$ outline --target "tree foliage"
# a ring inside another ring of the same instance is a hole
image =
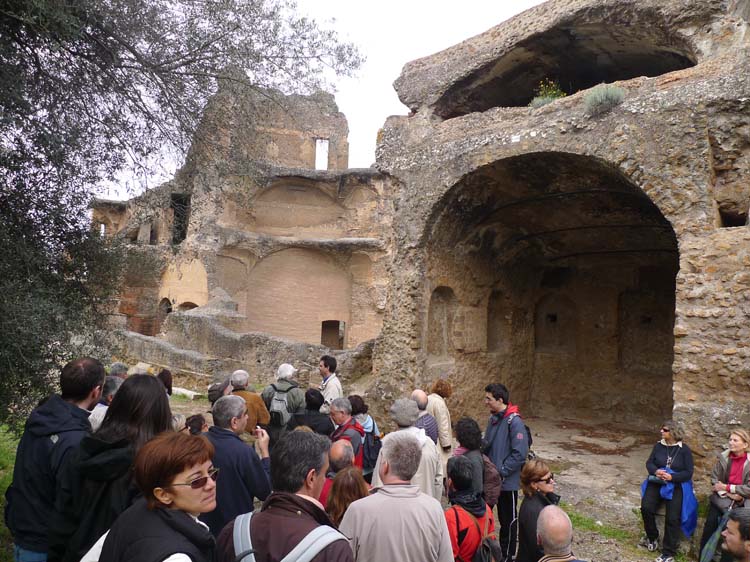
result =
[[[333,76],[350,73],[362,63],[356,49],[308,19],[296,15],[294,2],[286,0],[0,0],[0,267],[0,370],[0,414],[25,407],[28,398],[48,391],[59,364],[71,355],[71,335],[92,332],[115,289],[122,255],[88,229],[87,209],[93,188],[102,180],[112,180],[124,166],[145,167],[167,146],[186,150],[207,101],[222,80],[241,82],[252,88],[273,88],[304,93],[327,87]]]

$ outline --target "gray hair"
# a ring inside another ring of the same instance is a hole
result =
[[[330,470],[335,473],[337,473],[345,468],[353,465],[354,459],[354,451],[351,442],[342,439],[334,442],[331,446],[329,453],[329,458]]]
[[[122,378],[126,378],[129,368],[127,365],[121,362],[115,362],[110,365],[109,372],[110,375]]]
[[[382,443],[382,448],[380,453],[382,456],[381,462],[384,461],[388,462],[391,472],[400,479],[405,480],[411,480],[418,470],[421,461],[422,453],[422,449],[420,444],[416,437],[411,433],[406,431],[395,431],[385,436]]]
[[[173,430],[178,432],[186,428],[186,417],[182,414],[177,413],[172,415],[172,426]]]
[[[118,376],[109,375],[106,376],[102,391],[102,397],[106,399],[110,395],[114,396],[124,381],[124,379]]]
[[[286,363],[282,363],[278,368],[275,377],[277,381],[287,379],[285,380],[292,379],[297,372],[297,369],[292,366],[293,365]]]
[[[570,554],[573,536],[572,524],[567,514],[560,508],[554,505],[550,505],[542,509],[538,518],[537,525],[537,536],[545,555],[558,556],[565,556]]]
[[[236,395],[229,395],[219,398],[214,404],[211,411],[213,417],[214,425],[226,429],[230,428],[232,418],[238,418],[242,416],[246,408],[245,400],[241,397]]]
[[[396,400],[390,409],[391,417],[398,427],[403,428],[414,426],[419,416],[419,410],[416,402],[410,399],[402,398]]]
[[[411,399],[417,404],[419,411],[425,411],[427,407],[428,403],[428,396],[423,390],[419,389],[415,389],[411,395]]]
[[[343,412],[347,414],[347,415],[351,415],[352,409],[351,401],[347,398],[340,397],[333,400],[330,405],[330,409]]]
[[[237,370],[232,373],[230,380],[233,388],[239,388],[243,389],[247,386],[249,379],[249,375],[247,371],[243,370]]]

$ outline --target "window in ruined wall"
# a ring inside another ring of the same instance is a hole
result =
[[[192,302],[187,301],[182,303],[178,306],[178,310],[181,311],[187,311],[198,307],[198,305]]]
[[[345,322],[336,320],[327,320],[322,322],[321,331],[321,345],[322,345],[331,349],[344,349],[345,343]]]
[[[563,296],[555,294],[548,294],[538,302],[535,313],[535,323],[534,327],[535,337],[535,351],[546,353],[576,353],[577,307],[571,300]]]
[[[190,195],[173,193],[171,196],[171,208],[173,212],[172,244],[179,244],[184,241],[187,235],[190,211]]]
[[[319,139],[315,139],[315,170],[325,170],[329,169],[328,163],[329,143],[328,139],[317,138]]]
[[[431,295],[428,313],[427,340],[427,354],[435,356],[447,356],[452,354],[453,348],[452,342],[453,326],[457,305],[456,296],[451,288],[442,286],[435,289]]]

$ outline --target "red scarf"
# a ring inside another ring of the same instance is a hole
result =
[[[747,458],[747,452],[736,456],[731,452],[729,458],[731,460],[731,464],[728,476],[728,480],[727,484],[732,485],[743,485],[743,470],[746,458]]]

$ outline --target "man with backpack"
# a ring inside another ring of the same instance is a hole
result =
[[[293,378],[297,371],[292,365],[285,363],[280,365],[275,376],[276,382],[269,385],[263,390],[261,396],[270,414],[270,421],[268,425],[268,431],[270,438],[270,449],[274,446],[284,432],[288,423],[291,419],[293,414],[304,411],[305,405],[305,394]]]
[[[520,473],[528,455],[529,445],[527,429],[519,413],[518,407],[510,403],[508,389],[503,384],[496,383],[485,386],[485,400],[490,416],[485,434],[485,454],[492,460],[503,480],[501,491],[497,506],[498,519],[500,523],[499,540],[506,562],[513,562],[516,552],[518,528],[518,491],[520,487]]]
[[[271,453],[271,477],[273,491],[258,513],[241,515],[225,526],[218,538],[215,558],[216,562],[266,562],[282,560],[298,560],[302,558],[316,562],[353,562],[352,551],[344,535],[335,530],[331,521],[317,499],[321,493],[328,467],[328,453],[331,443],[328,438],[314,433],[291,431],[284,435]]]
[[[445,513],[454,559],[468,562],[473,560],[477,552],[485,542],[494,541],[493,534],[495,529],[492,509],[475,490],[473,484],[473,468],[471,460],[462,455],[449,458],[447,465],[447,475],[448,497],[452,506]],[[493,545],[497,551],[500,548],[496,540]]]

